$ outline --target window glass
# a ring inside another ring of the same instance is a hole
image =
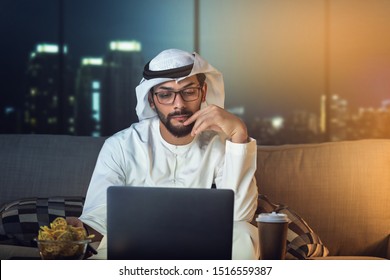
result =
[[[147,0],[82,0],[2,0],[0,6],[0,28],[2,36],[0,66],[2,91],[0,101],[0,133],[45,133],[79,135],[108,136],[138,121],[135,112],[135,86],[140,82],[143,65],[163,49],[177,48],[189,51],[197,50],[200,54],[224,74],[226,97],[225,109],[239,116],[246,122],[251,136],[257,139],[259,144],[270,145],[378,138],[390,138],[390,130],[386,127],[390,119],[390,41],[385,35],[390,27],[390,2],[378,0],[368,1],[360,0],[326,1],[299,0],[258,1],[254,0],[167,0],[163,1]]]

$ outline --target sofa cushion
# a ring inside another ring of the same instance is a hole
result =
[[[0,211],[0,235],[14,241],[19,245],[30,246],[34,245],[33,239],[37,236],[40,226],[48,225],[58,216],[64,217],[71,216],[80,216],[81,214],[84,202],[84,197],[61,197],[35,198],[25,198],[6,204]]]
[[[320,238],[311,228],[304,219],[297,214],[297,213],[286,206],[282,206],[276,209],[277,212],[286,214],[291,221],[289,225],[287,239],[287,250],[286,259],[305,259],[313,257],[323,257],[328,256],[329,252],[327,248],[322,242]]]
[[[258,205],[256,214],[275,212],[286,214],[290,221],[287,234],[286,259],[305,259],[315,257],[324,257],[328,255],[329,251],[325,245],[322,242],[320,238],[311,228],[303,218],[287,206],[273,203],[264,195],[259,195],[258,200]]]

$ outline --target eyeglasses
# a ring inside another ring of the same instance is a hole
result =
[[[171,105],[174,103],[177,94],[180,94],[181,98],[186,102],[190,102],[194,101],[198,99],[200,95],[200,91],[201,87],[191,87],[176,91],[170,90],[162,90],[154,93],[156,96],[159,103],[165,105]]]

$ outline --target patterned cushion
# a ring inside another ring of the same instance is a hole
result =
[[[35,198],[25,198],[7,204],[0,209],[0,235],[3,239],[6,237],[13,240],[19,245],[30,246],[34,246],[33,239],[37,236],[40,226],[48,225],[58,216],[64,217],[71,216],[80,217],[84,202],[84,197],[61,197],[39,198],[33,197]]]
[[[322,242],[320,238],[310,227],[305,220],[294,211],[285,205],[280,205],[272,203],[265,195],[259,195],[258,202],[257,214],[264,213],[268,213],[273,211],[286,214],[291,221],[288,228],[287,239],[287,248],[286,259],[306,259],[312,257],[324,257],[328,255],[329,251],[325,245]]]

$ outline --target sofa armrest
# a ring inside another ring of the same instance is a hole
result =
[[[388,235],[387,250],[387,256],[386,254],[387,259],[390,259],[390,234]]]

